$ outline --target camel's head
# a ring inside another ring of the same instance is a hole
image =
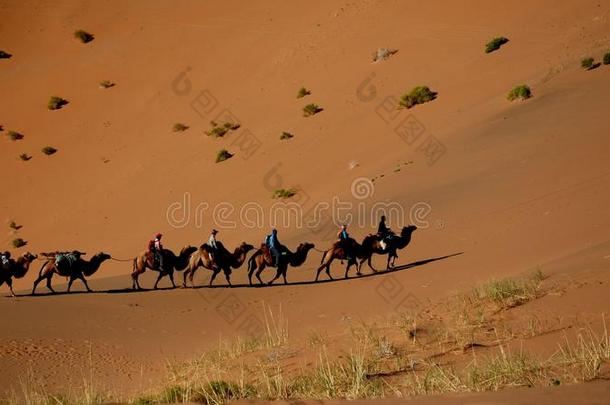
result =
[[[27,252],[23,254],[24,259],[29,262],[31,262],[35,260],[38,256],[35,254],[29,253],[31,252]]]
[[[301,243],[298,248],[298,250],[304,250],[308,251],[314,248],[315,246],[314,244],[309,242],[304,242],[306,243]]]
[[[111,255],[108,254],[103,252],[100,252],[93,256],[96,258],[101,262],[105,261],[106,260],[111,259]]]
[[[254,246],[245,242],[242,242],[239,247],[242,251],[246,252],[246,253],[254,249]]]
[[[404,226],[401,232],[401,235],[404,236],[412,234],[414,231],[418,229],[417,226],[413,225],[409,225],[405,227]]]

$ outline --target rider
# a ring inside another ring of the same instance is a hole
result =
[[[338,241],[338,245],[342,248],[343,248],[346,254],[346,256],[348,256],[349,250],[349,243],[350,237],[347,231],[347,224],[342,224],[337,235]],[[349,257],[346,258],[349,260]]]
[[[218,251],[218,247],[217,243],[216,236],[219,232],[215,229],[212,229],[210,236],[208,240],[208,246],[212,249],[209,253],[209,257],[211,261],[214,261],[214,256]]]
[[[163,257],[162,253],[163,247],[161,242],[162,234],[158,232],[153,239],[149,241],[148,248],[149,252],[153,254],[154,259],[157,261],[159,269],[163,269]]]
[[[382,215],[379,222],[377,235],[380,242],[380,244],[383,250],[385,250],[387,246],[387,244],[386,240],[390,238],[392,234],[392,233],[391,229],[387,227],[386,223],[386,219],[385,215]]]
[[[277,266],[280,260],[280,243],[277,237],[277,229],[273,228],[272,233],[266,236],[265,240],[265,244],[269,250],[272,256],[274,264]]]
[[[0,254],[0,266],[1,264],[2,268],[6,268],[9,266],[10,262],[11,255],[10,252],[6,251],[5,251],[1,253]]]

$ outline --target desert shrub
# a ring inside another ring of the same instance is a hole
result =
[[[209,136],[213,136],[217,138],[223,137],[225,134],[231,130],[236,130],[241,127],[239,123],[226,122],[222,125],[220,125],[214,121],[211,121],[212,128],[205,133]]]
[[[399,106],[409,109],[419,104],[422,104],[436,99],[438,93],[432,91],[426,86],[416,86],[411,92],[404,95],[400,98],[399,102]]]
[[[280,136],[280,140],[286,140],[290,139],[294,137],[294,135],[288,132],[282,132],[282,134]]]
[[[12,57],[12,55],[2,50],[0,50],[0,59],[7,59]]]
[[[324,110],[316,104],[307,104],[303,109],[303,115],[306,117],[312,116]]]
[[[49,100],[48,105],[48,109],[51,110],[56,110],[61,109],[61,108],[69,103],[68,101],[60,97],[56,96],[52,96]]]
[[[603,57],[603,64],[606,65],[610,65],[610,52],[606,53]]]
[[[530,98],[532,97],[532,93],[530,87],[526,85],[519,85],[512,89],[509,93],[507,97],[509,101],[513,101],[517,99],[525,100]]]
[[[509,42],[508,38],[502,37],[496,37],[486,44],[485,53],[490,53],[495,51],[501,48],[501,46]]]
[[[10,220],[8,224],[9,228],[10,228],[16,231],[22,228],[22,226],[17,224],[14,220]]]
[[[24,246],[28,243],[26,241],[21,238],[16,238],[12,240],[12,246],[15,248],[19,248]]]
[[[581,67],[587,70],[589,70],[594,67],[595,62],[594,58],[590,57],[586,57],[581,60]]]
[[[95,37],[91,34],[83,30],[78,30],[74,32],[74,37],[81,41],[83,43],[87,43],[91,42],[94,38]]]
[[[100,88],[103,88],[105,89],[116,86],[114,85],[116,84],[108,80],[104,80],[99,83]]]
[[[217,163],[223,162],[224,161],[232,157],[234,155],[225,149],[222,149],[217,153],[216,162]]]
[[[42,148],[42,153],[44,153],[46,155],[52,155],[56,153],[57,151],[57,149],[53,147],[49,146],[45,146],[47,147]]]
[[[10,140],[15,141],[20,140],[24,138],[23,134],[20,133],[12,130],[8,131],[7,135]]]
[[[296,194],[296,190],[292,188],[288,189],[282,189],[275,189],[272,195],[272,198],[277,199],[284,199],[292,197]]]
[[[301,87],[298,92],[297,94],[297,98],[302,98],[306,96],[311,94],[311,91],[304,87]]]
[[[399,51],[396,49],[384,48],[380,48],[375,52],[373,54],[373,62],[375,62],[382,61],[387,59]]]
[[[25,161],[29,161],[31,158],[31,156],[25,153],[23,153],[19,155],[20,160]]]
[[[181,132],[187,130],[189,127],[186,125],[182,123],[175,123],[173,126],[173,131],[176,132]]]

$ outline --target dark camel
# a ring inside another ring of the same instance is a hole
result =
[[[30,252],[26,252],[17,258],[16,260],[10,259],[6,267],[4,267],[0,263],[0,286],[5,283],[7,284],[10,290],[12,297],[16,297],[12,287],[12,278],[19,279],[24,277],[28,271],[31,263],[37,258],[37,255],[31,254]]]
[[[132,280],[132,289],[141,289],[139,282],[139,276],[148,269],[159,273],[153,289],[157,289],[158,284],[163,277],[168,276],[174,288],[176,287],[174,280],[174,270],[181,271],[187,267],[190,255],[198,249],[189,245],[182,248],[178,256],[168,249],[164,249],[160,252],[163,256],[163,268],[160,268],[158,264],[155,260],[153,252],[146,250],[139,254],[133,261],[133,269],[131,274]]]
[[[361,275],[360,268],[358,265],[357,259],[365,259],[370,256],[364,250],[363,246],[350,237],[349,239],[344,242],[339,241],[335,242],[331,248],[323,253],[320,266],[317,270],[315,281],[317,281],[322,270],[325,269],[327,274],[331,280],[333,279],[330,272],[330,265],[335,259],[343,261],[347,259],[347,264],[345,272],[345,278],[348,278],[348,273],[352,265],[356,265],[357,275]]]
[[[358,271],[359,274],[365,260],[374,272],[378,272],[371,264],[372,255],[375,254],[384,255],[388,255],[386,270],[390,270],[390,268],[394,266],[395,259],[398,258],[397,251],[406,247],[410,243],[413,232],[418,228],[414,225],[410,225],[402,228],[400,235],[393,235],[388,241],[385,249],[382,248],[381,243],[377,235],[369,235],[362,241],[363,256],[360,260]]]
[[[67,291],[69,292],[73,282],[77,279],[81,280],[85,286],[88,292],[92,291],[89,287],[85,277],[89,277],[95,273],[103,262],[111,258],[108,254],[101,252],[92,257],[89,261],[79,258],[74,263],[70,263],[67,259],[62,261],[57,264],[55,257],[49,257],[47,261],[43,264],[39,272],[39,276],[34,283],[32,293],[34,296],[37,285],[46,278],[47,287],[51,292],[56,293],[51,284],[51,280],[54,274],[69,278]]]
[[[231,285],[230,276],[233,269],[238,269],[245,262],[247,253],[255,248],[251,245],[243,241],[232,253],[227,250],[221,242],[217,242],[218,248],[216,252],[207,244],[200,245],[200,248],[191,254],[187,268],[183,276],[183,287],[187,287],[187,275],[191,284],[194,288],[194,275],[199,266],[212,271],[213,273],[209,282],[209,286],[211,286],[219,272],[222,270],[229,285]]]
[[[261,245],[261,248],[256,251],[249,260],[248,267],[248,276],[250,285],[252,285],[252,274],[256,270],[256,277],[261,285],[264,284],[260,276],[265,267],[276,267],[277,271],[275,277],[267,284],[270,285],[282,275],[285,284],[287,284],[286,274],[288,266],[297,267],[302,265],[305,261],[309,251],[316,246],[311,243],[303,243],[299,245],[294,253],[289,250],[284,246],[280,249],[281,257],[278,263],[273,263],[273,259],[269,250],[265,244]]]

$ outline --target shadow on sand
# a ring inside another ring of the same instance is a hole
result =
[[[403,265],[399,265],[388,271],[380,271],[347,278],[342,278],[326,279],[315,281],[302,281],[285,283],[278,281],[272,285],[262,284],[264,285],[256,284],[250,285],[245,283],[229,285],[216,285],[212,286],[204,285],[186,288],[189,290],[228,288],[236,289],[237,288],[274,288],[288,286],[298,286],[342,282],[351,280],[364,279],[372,277],[378,277],[426,265],[430,263],[447,259],[464,254],[464,252],[460,252],[439,257],[431,258],[418,261]],[[56,293],[46,292],[37,293],[34,297],[86,294],[126,294],[143,293],[147,292],[173,290],[173,287],[161,287],[157,289],[148,289],[134,290],[130,288],[101,290],[95,290],[89,293],[85,291],[73,291],[69,293],[65,291],[57,291]],[[33,296],[30,294],[16,294],[21,297],[28,296]],[[342,270],[346,267],[341,266]]]

